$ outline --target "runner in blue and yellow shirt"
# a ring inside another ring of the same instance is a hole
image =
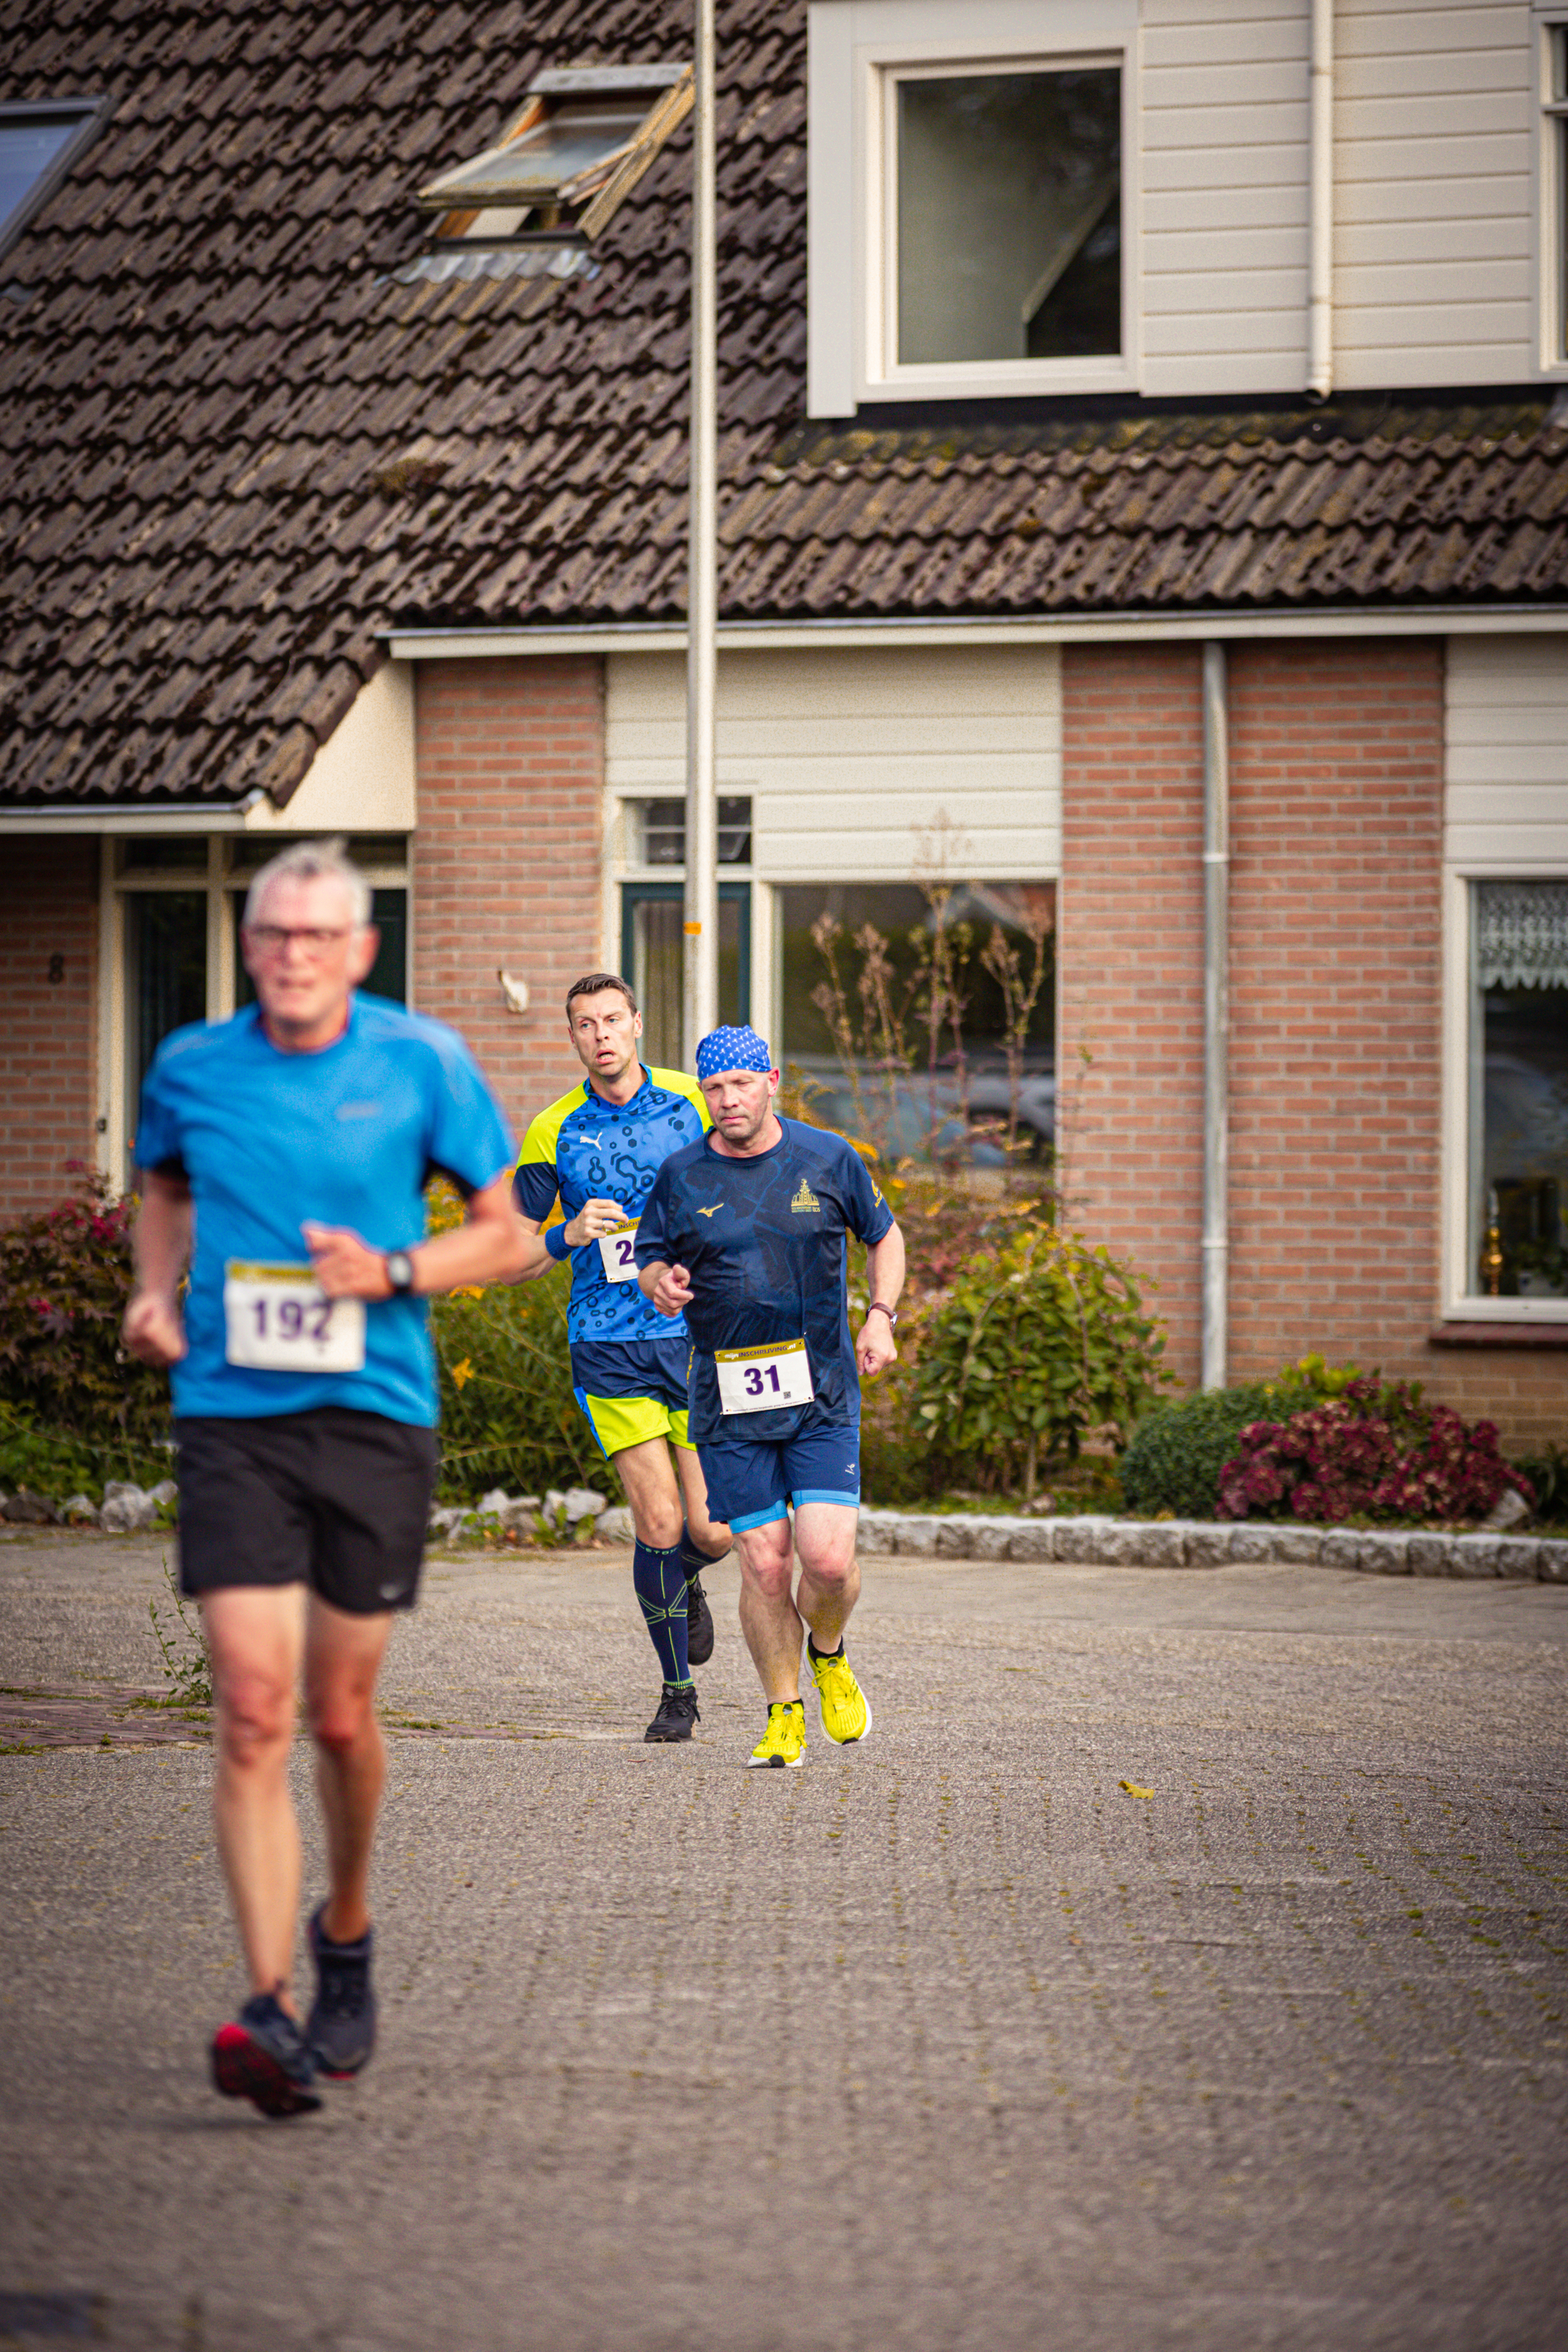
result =
[[[688,1432],[687,1378],[689,1345],[683,1322],[663,1317],[646,1302],[637,1281],[635,1225],[663,1160],[702,1135],[710,1123],[699,1086],[683,1073],[646,1067],[637,1055],[643,1024],[631,990],[620,976],[596,971],[575,982],[565,1001],[569,1034],[587,1077],[539,1115],[529,1129],[515,1176],[516,1202],[525,1226],[537,1233],[559,1199],[564,1219],[544,1234],[552,1255],[573,1263],[568,1328],[575,1395],[603,1452],[616,1465],[635,1524],[634,1584],[663,1673],[664,1693],[645,1738],[655,1743],[689,1739],[699,1714],[689,1668],[712,1655],[713,1626],[700,1572],[731,1548],[728,1529],[710,1519],[703,1475]]]

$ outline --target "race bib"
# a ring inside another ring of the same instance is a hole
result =
[[[716,1351],[715,1359],[721,1408],[725,1414],[747,1413],[809,1403],[814,1394],[805,1342],[801,1339],[758,1347]]]
[[[310,1266],[228,1261],[225,1270],[226,1360],[233,1367],[286,1371],[351,1372],[363,1370],[365,1356],[365,1307],[362,1299],[327,1299]]]
[[[634,1251],[638,1221],[631,1220],[599,1238],[598,1244],[606,1279],[613,1284],[637,1280],[638,1270]]]

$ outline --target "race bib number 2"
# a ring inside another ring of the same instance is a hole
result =
[[[365,1308],[361,1299],[328,1299],[310,1266],[229,1261],[225,1269],[226,1360],[239,1368],[294,1371],[353,1372],[363,1370],[365,1356]]]
[[[814,1392],[805,1343],[803,1339],[767,1346],[716,1351],[715,1360],[721,1409],[726,1415],[780,1409],[811,1402]]]
[[[637,1222],[633,1220],[601,1236],[598,1244],[606,1279],[613,1284],[636,1280],[638,1273],[635,1252]]]

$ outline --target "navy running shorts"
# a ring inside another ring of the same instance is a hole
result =
[[[712,1440],[699,1440],[697,1448],[706,1484],[710,1514],[737,1534],[786,1517],[786,1504],[827,1502],[858,1508],[859,1503],[858,1425],[815,1428],[797,1437],[776,1442],[752,1440],[726,1431]]]
[[[688,1450],[688,1376],[691,1342],[681,1335],[644,1341],[579,1341],[570,1350],[574,1396],[606,1457],[651,1440],[665,1438]]]
[[[415,1604],[438,1464],[437,1431],[353,1408],[325,1406],[290,1413],[247,1418],[204,1416],[176,1418],[180,1586],[188,1597],[234,1587],[282,1587],[303,1582],[330,1604],[351,1614],[374,1614]]]

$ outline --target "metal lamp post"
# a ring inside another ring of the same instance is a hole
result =
[[[683,1066],[694,1068],[697,1044],[718,1022],[718,925],[716,814],[716,304],[714,0],[695,0],[695,94],[693,132],[687,736],[683,966]]]

